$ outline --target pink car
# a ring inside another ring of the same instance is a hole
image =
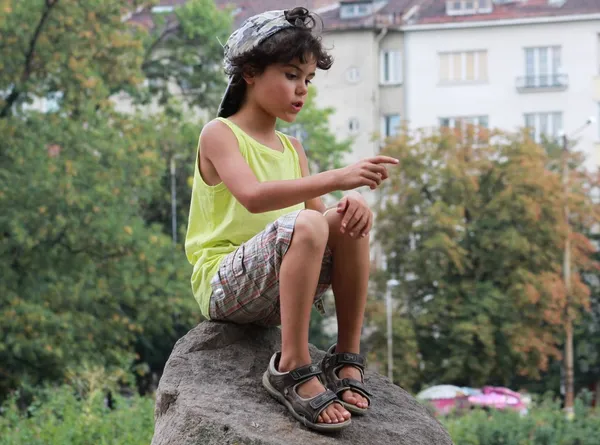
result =
[[[512,409],[519,412],[527,412],[527,403],[521,394],[504,387],[496,387],[486,386],[481,389],[481,393],[472,395],[468,397],[468,402],[473,406],[501,409]]]

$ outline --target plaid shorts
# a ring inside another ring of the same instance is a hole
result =
[[[280,326],[279,273],[283,258],[290,245],[299,210],[283,216],[267,226],[264,230],[240,246],[222,260],[217,273],[211,280],[212,294],[210,298],[209,315],[212,320],[228,321],[241,324],[253,323],[265,326]],[[316,307],[322,307],[322,297],[331,285],[332,251],[327,245],[321,264],[320,275],[314,298]]]

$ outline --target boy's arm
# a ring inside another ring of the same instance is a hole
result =
[[[294,137],[288,136],[289,139],[296,150],[298,155],[301,171],[303,177],[309,177],[310,175],[308,160],[302,145],[298,139]],[[324,213],[327,209],[321,197],[320,196],[310,199],[305,202],[305,208],[315,210],[320,213]]]
[[[200,149],[205,157],[211,162],[224,184],[241,204],[252,213],[260,213],[289,207],[304,202],[310,201],[317,205],[322,204],[319,197],[326,194],[339,189],[337,176],[335,170],[293,180],[287,180],[259,182],[255,175],[239,151],[237,139],[230,129],[223,123],[219,121],[213,121],[205,126],[200,137]]]

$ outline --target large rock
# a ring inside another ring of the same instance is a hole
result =
[[[158,388],[155,411],[155,430],[152,445],[326,445],[334,444],[399,445],[441,445],[452,444],[450,437],[438,421],[429,414],[426,409],[401,388],[390,383],[388,379],[373,373],[366,372],[366,382],[373,392],[373,408],[365,417],[354,416],[351,426],[338,433],[325,435],[307,429],[289,415],[286,408],[271,398],[261,385],[261,378],[272,354],[280,348],[280,330],[212,322],[203,322],[178,341],[167,363]],[[311,346],[311,355],[314,361],[320,360],[325,353]]]

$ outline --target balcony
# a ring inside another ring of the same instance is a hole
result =
[[[562,91],[566,90],[568,86],[568,74],[550,74],[548,75],[541,75],[517,77],[516,84],[517,91],[521,93],[543,92]]]

